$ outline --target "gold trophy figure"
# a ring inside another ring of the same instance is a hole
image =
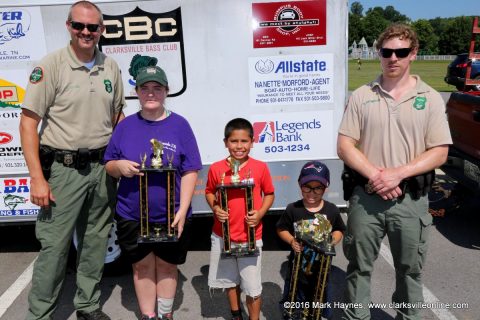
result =
[[[147,156],[146,153],[144,153],[140,155],[141,167],[141,169],[145,169],[146,167],[145,163],[146,161]]]
[[[178,241],[177,230],[171,226],[175,217],[175,177],[176,169],[173,165],[173,151],[168,160],[168,167],[164,167],[162,163],[163,148],[163,144],[156,139],[152,138],[150,142],[152,146],[152,158],[150,167],[146,165],[147,154],[143,152],[140,156],[141,164],[140,172],[144,173],[139,178],[139,193],[140,215],[140,234],[137,241],[139,243],[170,242]],[[166,224],[156,223],[150,222],[149,201],[149,176],[163,174],[167,180],[165,194],[166,202],[166,212],[167,220]]]
[[[230,157],[229,156],[228,160],[231,170],[232,170],[231,183],[236,184],[240,183],[240,174],[239,176],[240,163],[239,161]]]
[[[221,177],[221,183],[217,187],[217,198],[221,209],[228,212],[228,190],[239,189],[244,190],[245,208],[246,208],[245,217],[250,212],[254,210],[253,193],[254,184],[252,179],[250,177],[251,172],[249,171],[246,179],[242,180],[241,181],[239,172],[240,164],[238,160],[232,160],[230,156],[228,160],[231,170],[231,183],[225,183],[225,172]],[[224,245],[222,257],[229,257],[252,256],[259,255],[259,251],[256,246],[255,235],[255,227],[248,227],[247,236],[247,243],[238,243],[232,244],[230,236],[229,219],[221,224],[222,226]]]
[[[153,157],[151,161],[151,167],[153,168],[157,168],[157,169],[162,167],[163,144],[153,137],[150,141],[151,145],[152,143]]]

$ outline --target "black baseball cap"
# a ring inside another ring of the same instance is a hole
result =
[[[298,179],[299,185],[303,185],[311,181],[317,181],[321,183],[326,187],[328,187],[330,183],[330,175],[328,167],[323,163],[319,161],[308,161],[302,168]]]

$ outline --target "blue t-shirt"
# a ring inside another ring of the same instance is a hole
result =
[[[146,166],[150,166],[153,153],[150,141],[153,137],[163,144],[163,152],[162,161],[164,166],[168,165],[168,160],[173,154],[173,166],[177,169],[175,183],[175,212],[179,210],[180,196],[180,186],[181,176],[188,171],[197,171],[202,169],[202,165],[196,139],[190,126],[186,119],[173,112],[165,119],[158,121],[144,120],[139,112],[125,118],[115,129],[106,150],[104,158],[105,163],[111,160],[130,160],[141,164],[141,154],[147,153]],[[139,175],[131,178],[121,177],[117,195],[117,204],[116,213],[124,218],[139,221]],[[167,183],[166,173],[149,173],[148,178],[149,214],[151,222],[166,223],[166,187]],[[191,216],[192,210],[191,206],[187,213],[187,217]]]

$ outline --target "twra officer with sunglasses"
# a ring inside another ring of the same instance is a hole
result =
[[[290,286],[293,261],[296,253],[303,251],[302,272],[299,273],[296,302],[304,302],[313,303],[314,301],[306,300],[312,296],[317,284],[317,274],[309,275],[306,269],[317,270],[320,264],[318,254],[311,249],[303,246],[300,241],[294,237],[294,223],[303,220],[310,220],[312,225],[315,224],[316,214],[322,215],[332,224],[331,240],[331,244],[335,245],[341,241],[345,228],[340,212],[336,205],[324,199],[324,195],[330,183],[330,175],[328,167],[323,163],[319,161],[309,161],[302,168],[298,180],[299,186],[301,191],[302,199],[289,204],[281,216],[276,225],[277,233],[282,240],[290,245],[291,249],[289,257],[289,270],[286,277],[282,299],[280,303],[283,307],[289,302],[289,290]],[[328,307],[329,297],[328,282],[326,292],[326,300],[320,302],[326,304],[322,316],[330,319],[332,315],[332,309]],[[288,319],[287,315],[284,319]]]
[[[352,171],[344,182],[344,189],[353,189],[349,201],[347,230],[343,242],[345,255],[349,261],[347,273],[346,303],[352,307],[345,310],[343,319],[370,319],[369,303],[371,302],[370,283],[374,262],[378,256],[383,238],[387,235],[394,263],[396,279],[392,301],[397,313],[396,319],[421,319],[420,309],[423,301],[421,276],[426,256],[428,231],[433,219],[428,212],[428,192],[434,179],[434,169],[445,163],[448,152],[448,145],[452,143],[445,112],[445,106],[441,96],[417,76],[410,74],[410,65],[415,60],[418,50],[418,37],[409,25],[395,24],[388,27],[378,38],[377,47],[383,73],[374,81],[355,90],[350,97],[340,126],[337,147],[339,156]]]
[[[122,108],[124,101],[120,70],[115,62],[95,48],[103,31],[102,14],[97,6],[87,1],[79,1],[71,6],[66,24],[72,40],[68,46],[46,56],[32,71],[24,100],[20,126],[21,142],[31,178],[31,202],[41,207],[36,226],[36,235],[41,244],[41,249],[34,268],[27,319],[52,319],[64,279],[68,254],[73,233],[76,229],[78,242],[77,251],[77,291],[73,301],[78,319],[111,319],[100,310],[100,293],[99,284],[102,274],[109,231],[112,225],[112,213],[115,195],[115,181],[107,175],[102,162],[104,151],[116,122],[123,117]],[[43,124],[39,134],[37,129],[41,120]]]

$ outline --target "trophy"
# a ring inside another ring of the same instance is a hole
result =
[[[249,178],[251,174],[249,171],[245,180],[241,180],[239,173],[240,162],[231,158],[228,158],[232,174],[231,177],[231,182],[227,184],[224,182],[226,173],[223,174],[221,178],[221,183],[217,187],[217,197],[221,209],[228,212],[228,190],[239,189],[244,190],[245,207],[246,209],[245,216],[254,209],[253,196],[253,191],[254,185],[253,180]],[[247,243],[238,243],[232,244],[230,237],[229,219],[222,223],[222,229],[224,244],[222,255],[223,258],[230,257],[253,256],[259,255],[259,251],[256,246],[255,235],[255,227],[248,227],[247,236]]]
[[[171,226],[175,217],[175,177],[176,169],[172,166],[174,156],[173,151],[167,158],[168,162],[168,166],[164,167],[162,162],[163,148],[163,144],[156,139],[150,139],[153,154],[150,166],[146,166],[147,154],[143,152],[140,156],[141,165],[139,170],[144,174],[139,177],[139,182],[140,222],[140,233],[137,242],[142,243],[169,242],[173,242],[178,241],[177,230]],[[166,210],[167,224],[154,223],[149,221],[149,204],[148,181],[149,175],[165,173],[167,181],[166,186],[166,197],[167,201]]]
[[[332,242],[331,233],[332,227],[329,221],[322,215],[317,213],[314,220],[301,220],[294,223],[295,238],[303,244],[304,248],[301,252],[296,253],[293,262],[288,297],[289,305],[283,310],[284,319],[294,320],[299,319],[321,319],[321,314],[324,308],[323,305],[325,301],[327,281],[331,268],[332,257],[336,255],[335,250],[331,243]],[[300,279],[302,273],[307,276],[309,281],[314,281],[315,287],[313,291],[306,293],[304,299],[311,302],[300,308],[296,307],[297,296]],[[312,265],[316,262],[316,266]]]

